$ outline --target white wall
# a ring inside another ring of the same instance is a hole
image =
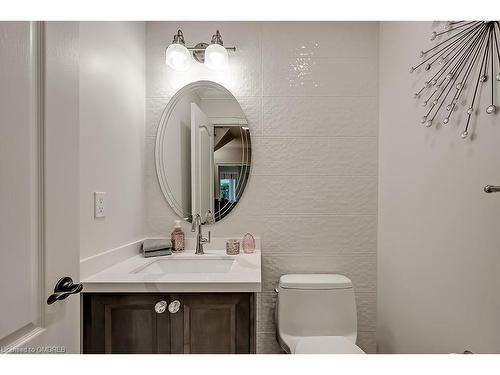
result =
[[[252,170],[248,186],[240,202],[230,215],[212,228],[214,236],[239,236],[249,231],[262,237],[263,255],[263,290],[258,300],[257,351],[267,353],[280,351],[276,342],[273,314],[275,295],[273,291],[280,274],[294,272],[340,272],[352,278],[356,289],[359,315],[359,345],[370,353],[374,351],[376,284],[377,172],[378,24],[361,22],[297,23],[205,22],[147,22],[146,114],[146,212],[147,234],[153,236],[169,235],[176,216],[162,195],[156,176],[154,157],[155,136],[161,113],[171,96],[185,84],[202,79],[213,80],[227,87],[238,99],[249,121],[253,151]],[[182,29],[188,45],[209,40],[216,29],[220,29],[225,45],[237,47],[236,53],[231,53],[228,71],[218,73],[207,70],[204,66],[196,65],[186,72],[175,72],[164,64],[165,49],[178,28]]]
[[[241,138],[235,138],[229,142],[222,147],[214,152],[214,161],[216,165],[219,163],[232,163],[237,165],[242,163],[242,155],[243,143]]]
[[[138,240],[144,236],[144,141],[145,107],[145,24],[141,22],[80,22],[80,128],[81,228],[81,259]],[[107,192],[106,217],[101,219],[94,219],[93,194],[96,190]]]
[[[379,214],[377,341],[381,353],[434,353],[461,352],[466,349],[476,352],[500,352],[500,238],[499,233],[500,211],[500,195],[482,193],[483,186],[490,183],[500,185],[500,117],[484,115],[487,101],[483,100],[474,141],[459,139],[465,114],[456,113],[458,121],[441,128],[425,128],[420,124],[423,108],[414,101],[413,94],[423,82],[423,74],[416,72],[412,75],[408,74],[408,68],[418,60],[419,50],[431,45],[428,39],[434,24],[426,22],[383,22],[380,29]]]
[[[210,118],[220,119],[223,118],[235,119],[235,121],[242,120],[240,121],[244,121],[240,118],[244,115],[238,102],[232,98],[209,98],[201,97],[200,109]]]

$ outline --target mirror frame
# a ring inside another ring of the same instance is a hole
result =
[[[229,95],[237,101],[236,97],[225,87],[213,81],[203,80],[199,80],[188,84],[179,89],[170,100],[167,104],[158,123],[158,128],[156,136],[155,149],[155,161],[157,178],[162,192],[170,206],[179,217],[191,223],[191,213],[186,217],[179,207],[169,187],[167,177],[165,173],[165,166],[163,162],[163,143],[166,133],[169,119],[177,104],[184,94],[202,87],[205,88],[219,89]],[[251,173],[252,165],[250,153],[247,164],[249,166],[248,177]],[[251,133],[249,128],[248,130],[249,138],[251,143]],[[248,184],[249,176],[245,183],[245,188]],[[240,199],[245,189],[239,195]],[[242,108],[243,115],[244,113]]]

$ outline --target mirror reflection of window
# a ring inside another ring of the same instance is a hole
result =
[[[236,202],[236,178],[225,178],[220,180],[220,187],[221,191],[219,199],[224,200],[225,200],[229,202]]]

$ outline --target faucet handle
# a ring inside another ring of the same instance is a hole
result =
[[[191,224],[192,224],[191,228],[191,232],[195,232],[196,231],[196,227],[198,224],[198,219],[201,223],[201,218],[199,214],[195,214],[191,216],[192,218]]]
[[[214,218],[213,214],[210,209],[206,212],[205,219],[205,223],[208,225],[214,224],[215,221]]]

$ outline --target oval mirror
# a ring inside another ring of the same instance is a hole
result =
[[[193,216],[199,214],[203,222],[219,221],[231,212],[240,199],[248,181],[251,163],[251,151],[250,134],[247,120],[236,98],[223,86],[211,81],[198,81],[185,86],[176,93],[167,105],[160,121],[156,139],[155,153],[157,174],[162,192],[172,208],[182,218],[191,221]]]

